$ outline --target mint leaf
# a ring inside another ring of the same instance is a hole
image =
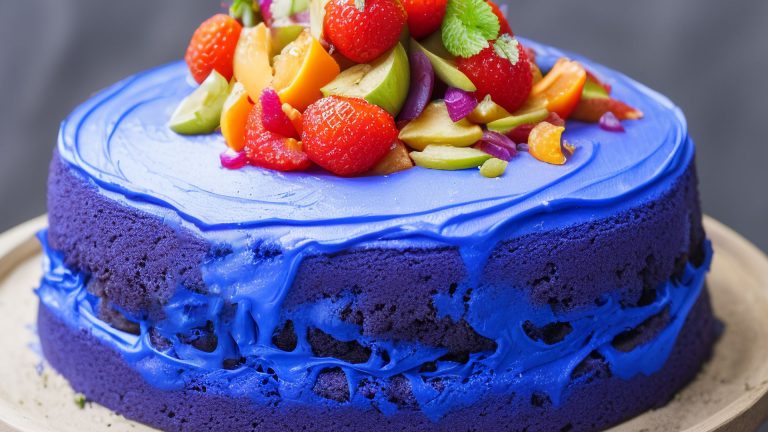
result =
[[[447,5],[446,14],[442,24],[442,35],[443,43],[447,50],[455,56],[464,57],[471,57],[489,46],[488,40],[496,39],[500,30],[499,21],[492,9],[484,0],[449,0]]]
[[[494,44],[494,51],[498,56],[509,60],[514,66],[518,63],[520,55],[520,49],[519,42],[513,37],[508,34],[504,34],[497,39]]]

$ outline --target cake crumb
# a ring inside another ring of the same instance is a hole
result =
[[[76,394],[74,398],[74,399],[75,404],[81,409],[85,409],[86,399],[85,395],[81,394]]]

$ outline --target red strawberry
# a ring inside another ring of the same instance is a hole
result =
[[[490,6],[494,14],[498,17],[500,26],[500,35],[507,34],[514,37],[514,34],[504,14],[501,10],[497,4],[490,0],[487,0],[487,2]]]
[[[354,176],[367,172],[388,153],[398,134],[393,118],[384,110],[361,99],[332,96],[320,100],[309,106],[303,115],[303,140],[305,150],[312,161],[331,172],[341,176]]]
[[[185,58],[192,75],[197,82],[201,83],[210,75],[213,70],[217,71],[229,81],[233,75],[233,64],[235,51],[242,29],[242,25],[232,17],[222,14],[217,14],[202,23],[193,35],[188,47]]]
[[[410,35],[416,39],[421,39],[431,34],[440,28],[446,11],[447,4],[447,0],[402,0],[402,3],[407,13],[407,19]]]
[[[407,18],[405,10],[399,0],[331,0],[325,5],[326,15],[324,21],[324,33],[326,38],[346,57],[358,63],[367,63],[375,59],[394,46],[399,40]],[[358,5],[364,6],[359,10]]]
[[[302,143],[292,138],[288,138],[265,129],[263,123],[263,114],[261,104],[257,101],[249,114],[246,127],[246,142],[244,150],[249,161],[252,165],[280,171],[306,170],[311,164],[307,154],[302,151]]]
[[[467,75],[477,88],[476,96],[478,100],[482,100],[486,95],[490,95],[493,101],[500,105],[508,111],[513,112],[522,107],[531,92],[533,77],[530,63],[525,50],[510,35],[502,35],[498,40],[490,42],[490,47],[483,49],[480,53],[468,58],[457,58],[457,64],[460,71]]]

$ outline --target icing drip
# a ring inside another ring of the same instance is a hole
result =
[[[331,313],[344,299],[324,299],[289,312],[287,316],[294,324],[298,341],[293,352],[282,351],[271,343],[272,332],[262,332],[278,319],[279,309],[268,310],[270,301],[259,304],[255,297],[231,303],[235,297],[179,291],[165,307],[166,318],[156,324],[140,320],[141,333],[137,336],[117,330],[97,318],[97,300],[86,288],[87,276],[66,267],[60,254],[48,248],[43,232],[40,237],[45,249],[45,274],[38,292],[42,302],[73,327],[86,329],[116,350],[149,382],[162,389],[178,389],[191,381],[205,382],[214,391],[263,401],[278,393],[281,400],[302,403],[328,403],[312,392],[318,373],[331,368],[341,368],[347,376],[352,403],[367,409],[375,407],[391,414],[398,409],[382,395],[372,399],[363,398],[356,390],[363,379],[388,379],[400,375],[408,378],[421,410],[430,418],[438,421],[448,410],[470,405],[491,393],[544,394],[556,405],[560,404],[572,378],[574,369],[592,353],[597,352],[604,358],[613,374],[627,380],[639,374],[651,375],[663,367],[689,312],[700,295],[711,258],[711,249],[708,245],[706,263],[699,269],[688,264],[680,280],[670,280],[657,287],[656,300],[642,307],[624,308],[616,298],[604,298],[598,307],[557,314],[549,306],[533,306],[515,289],[482,285],[474,292],[464,316],[473,327],[497,344],[496,352],[472,353],[466,363],[442,359],[447,350],[390,340],[372,340],[361,337],[358,326],[343,322]],[[314,356],[306,337],[308,328],[319,329],[341,341],[356,341],[371,348],[371,357],[365,363],[352,363],[339,359]],[[669,322],[650,340],[625,353],[612,345],[617,336],[662,313],[668,313]],[[524,329],[524,322],[542,325],[566,321],[572,329],[562,340],[552,343],[533,339]],[[205,352],[186,343],[178,336],[203,327],[211,321],[219,344],[212,352]],[[461,296],[434,298],[441,314],[452,315],[461,307]],[[164,350],[151,343],[150,326],[171,342],[172,348]],[[247,361],[232,370],[222,369],[225,360],[243,358]],[[426,372],[421,367],[431,361],[436,367]],[[234,305],[234,314],[222,313],[228,305]],[[256,379],[260,380],[261,386],[250,385]]]

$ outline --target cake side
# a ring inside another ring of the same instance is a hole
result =
[[[713,318],[708,296],[705,290],[688,317],[673,351],[663,369],[649,377],[639,376],[629,381],[611,376],[605,365],[595,359],[596,366],[580,374],[569,399],[557,407],[544,395],[525,397],[513,393],[503,398],[485,400],[471,407],[450,414],[440,423],[434,423],[413,412],[393,416],[377,411],[363,411],[340,404],[333,406],[313,406],[279,403],[273,406],[255,405],[248,399],[211,394],[203,383],[191,383],[185,390],[164,391],[147,383],[124,358],[84,329],[74,329],[45,307],[41,307],[38,322],[46,358],[58,371],[68,378],[76,390],[129,418],[169,431],[194,430],[223,430],[256,432],[318,430],[349,432],[368,430],[374,423],[382,430],[415,431],[515,431],[546,432],[562,430],[581,431],[595,431],[602,430],[650,409],[662,406],[698,374],[699,366],[709,358],[718,330],[718,324]]]

